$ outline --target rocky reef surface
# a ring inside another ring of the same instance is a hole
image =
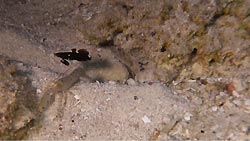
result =
[[[246,0],[147,0],[70,0],[51,0],[47,1],[37,0],[0,0],[0,106],[0,139],[146,139],[234,139],[250,139],[250,126],[249,115],[250,109],[250,1]],[[83,48],[88,50],[92,56],[92,60],[88,62],[80,62],[72,61],[68,67],[64,65],[52,54],[62,51],[69,51],[74,48],[79,49]]]

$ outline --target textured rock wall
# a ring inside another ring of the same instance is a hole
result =
[[[158,79],[168,82],[177,78],[181,72],[187,69],[192,72],[189,77],[198,77],[214,75],[221,75],[218,71],[217,67],[224,64],[228,64],[232,67],[238,67],[229,62],[236,62],[245,64],[239,60],[250,59],[246,58],[250,43],[249,32],[249,17],[250,1],[242,1],[226,0],[222,1],[204,0],[181,0],[173,1],[169,0],[143,1],[127,1],[117,0],[115,1],[103,1],[101,9],[88,20],[80,23],[80,30],[91,44],[96,44],[105,47],[115,46],[113,50],[118,50],[123,58],[136,74],[136,78],[141,81]],[[152,74],[150,78],[148,74]]]

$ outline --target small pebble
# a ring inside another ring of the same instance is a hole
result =
[[[78,102],[80,98],[79,99],[79,95],[75,95],[74,97]]]
[[[219,109],[218,108],[217,106],[213,106],[212,109],[213,112],[215,112]]]
[[[229,94],[232,95],[234,90],[235,90],[235,88],[233,84],[234,83],[230,83],[226,84],[226,89]]]
[[[100,52],[101,52],[101,48],[98,48],[97,51]]]
[[[144,115],[142,118],[143,122],[146,124],[151,122],[151,121],[148,117]]]
[[[233,91],[232,94],[234,96],[238,98],[239,97],[240,97],[239,93],[237,91]]]
[[[117,83],[114,81],[110,81],[107,83],[114,85]]]
[[[190,113],[185,113],[184,118],[186,121],[190,121],[192,116],[194,116]]]
[[[39,89],[38,89],[35,91],[39,94],[43,92]]]
[[[188,137],[190,137],[190,133],[188,129],[185,130],[185,135]]]
[[[187,81],[190,83],[195,83],[196,81],[197,80],[193,80],[191,79]]]
[[[126,81],[128,85],[136,85],[137,83],[134,79],[130,78]]]
[[[112,99],[108,97],[106,100],[106,101],[110,101]]]

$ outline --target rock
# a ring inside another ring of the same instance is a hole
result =
[[[202,77],[200,76],[204,75],[204,66],[203,66],[199,63],[194,63],[192,66],[192,71],[194,76],[197,77]]]
[[[126,81],[128,85],[137,85],[138,84],[134,79],[130,78]]]
[[[117,83],[114,81],[108,81],[108,83],[113,85]]]
[[[218,107],[217,106],[213,106],[212,109],[213,113],[214,112],[218,111]]]
[[[190,121],[192,116],[194,116],[192,114],[187,112],[187,113],[184,114],[184,118],[186,121]]]
[[[236,91],[232,91],[232,95],[238,98],[239,97],[240,97],[239,93]]]
[[[143,122],[146,124],[151,122],[151,121],[148,117],[144,115],[142,118]]]
[[[32,121],[32,120],[36,119],[36,115],[34,113],[36,105],[37,96],[36,95],[36,89],[31,89],[31,80],[26,76],[24,72],[27,72],[27,65],[24,67],[22,63],[18,63],[18,64],[14,61],[12,61],[8,58],[0,56],[0,88],[1,86],[0,93],[0,106],[1,104],[0,111],[0,139],[21,139],[29,129],[27,127]],[[15,69],[11,71],[7,71],[9,66],[14,66],[21,65],[21,70]]]

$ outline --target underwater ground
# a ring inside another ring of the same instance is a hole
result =
[[[199,139],[217,140],[222,139],[241,140],[250,139],[250,1],[246,0],[146,0],[52,0],[0,0],[0,139],[61,139],[78,140],[83,139],[108,140],[113,139],[118,140],[149,140],[172,139],[176,140]],[[69,66],[61,63],[61,59],[53,54],[64,52],[72,53],[72,49],[85,49],[91,54],[91,60],[87,61],[65,60],[69,62]]]

